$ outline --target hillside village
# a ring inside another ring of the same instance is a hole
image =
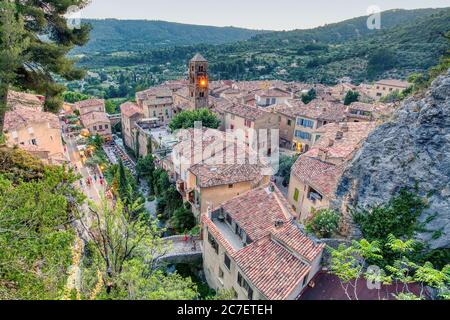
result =
[[[58,165],[65,164],[81,172],[80,188],[91,200],[99,202],[103,192],[113,201],[115,197],[105,177],[106,167],[120,161],[132,174],[137,175],[136,161],[152,156],[157,167],[165,171],[184,202],[188,204],[196,223],[201,227],[196,240],[188,240],[183,232],[174,241],[194,241],[194,253],[188,244],[177,256],[201,255],[204,276],[209,286],[216,291],[232,289],[234,298],[253,300],[292,300],[315,295],[313,287],[324,288],[336,286],[336,279],[329,279],[326,270],[329,257],[325,249],[326,245],[351,240],[356,227],[351,215],[344,213],[335,231],[325,237],[306,231],[305,226],[324,210],[341,210],[335,206],[337,187],[345,170],[373,130],[391,116],[398,105],[379,102],[382,97],[408,89],[408,82],[389,79],[357,86],[343,82],[333,87],[281,81],[209,81],[208,62],[200,53],[191,58],[188,68],[190,78],[171,81],[136,93],[136,100],[122,103],[120,116],[106,114],[104,99],[91,99],[65,105],[59,116],[42,111],[44,97],[11,91],[8,100],[11,110],[6,115],[4,128],[9,146],[17,146],[48,164]],[[220,121],[217,128],[196,127],[185,130],[184,134],[170,130],[169,123],[182,112],[207,109]],[[267,170],[273,155],[295,159],[286,184],[276,171]],[[89,163],[94,147],[88,141],[93,138],[100,139],[105,157],[100,163]],[[359,98],[344,105],[348,92],[356,92]],[[327,296],[326,289],[322,299],[339,299],[343,293]],[[262,136],[275,130],[278,141]],[[113,133],[113,128],[120,126],[121,137]],[[200,145],[192,138],[200,134]],[[234,133],[242,131],[241,142]],[[248,160],[253,156],[259,160],[253,162]],[[247,137],[255,133],[255,141]],[[148,186],[140,191],[148,192]]]

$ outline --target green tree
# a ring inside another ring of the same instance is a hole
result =
[[[207,109],[197,109],[199,110],[188,111],[184,111],[178,114],[174,117],[169,125],[170,129],[174,131],[178,129],[184,129],[193,128],[196,121],[201,121],[203,127],[217,129],[220,125],[220,121],[212,112]]]
[[[316,99],[317,95],[315,89],[311,88],[306,94],[303,94],[301,98],[303,103],[308,104],[313,100]]]
[[[144,178],[153,177],[153,175],[155,171],[154,157],[150,154],[145,157],[138,160],[136,167],[136,171],[138,175],[140,178]]]
[[[0,299],[26,300],[53,299],[62,299],[67,279],[67,273],[72,261],[71,249],[76,235],[70,224],[78,217],[78,207],[83,203],[85,198],[73,185],[79,177],[61,167],[45,166],[21,150],[15,148],[8,151],[4,150],[0,153],[0,163],[9,163],[7,167],[0,169]]]
[[[170,299],[193,299],[197,297],[196,286],[188,279],[183,279],[178,274],[166,275],[158,269],[158,259],[166,254],[168,248],[161,239],[161,231],[154,221],[132,218],[119,200],[114,207],[104,198],[99,206],[90,203],[90,213],[94,218],[92,227],[83,225],[92,240],[91,245],[92,250],[90,260],[85,267],[100,271],[101,289],[96,299],[120,299],[143,300]],[[89,290],[91,286],[86,286]]]
[[[278,176],[282,177],[283,179],[283,184],[284,186],[288,186],[290,178],[291,173],[291,169],[293,165],[297,160],[299,156],[299,155],[292,156],[281,155],[280,158]]]
[[[346,95],[344,99],[344,105],[349,105],[354,102],[357,102],[359,98],[359,93],[351,90],[349,90]]]
[[[88,0],[46,1],[2,1],[0,9],[1,15],[0,55],[2,64],[6,62],[9,66],[2,74],[0,93],[1,100],[0,129],[3,129],[4,115],[6,108],[6,98],[10,86],[14,86],[44,94],[46,98],[45,105],[46,110],[55,112],[59,110],[62,102],[61,95],[65,87],[56,83],[55,74],[69,80],[81,79],[84,75],[83,71],[75,67],[75,62],[66,56],[74,46],[83,46],[88,40],[90,26],[85,24],[75,28],[70,27],[65,16],[72,7],[82,8],[87,4]]]
[[[181,233],[185,230],[190,230],[195,227],[196,222],[193,214],[191,210],[190,210],[184,206],[180,207],[174,211],[172,217],[170,218],[169,225],[179,233]]]
[[[380,240],[385,239],[386,235],[391,234],[397,237],[412,237],[418,226],[416,222],[421,213],[427,206],[426,201],[414,193],[404,189],[402,189],[397,196],[394,197],[386,204],[367,209],[357,209],[353,211],[353,219],[359,226],[365,238],[369,240]]]
[[[446,265],[442,270],[435,269],[431,263],[418,264],[413,262],[409,259],[408,254],[412,249],[411,240],[404,242],[390,234],[387,245],[396,257],[395,261],[391,264],[383,265],[384,258],[382,245],[377,241],[370,242],[364,239],[357,241],[353,241],[351,245],[347,246],[342,244],[336,249],[330,248],[331,254],[331,265],[330,272],[340,278],[341,285],[349,300],[358,299],[358,281],[366,280],[383,285],[388,285],[395,284],[396,291],[395,295],[397,299],[420,300],[425,298],[424,293],[425,286],[429,286],[438,290],[438,295],[444,298],[448,297],[450,281],[450,265]],[[409,287],[412,283],[420,284],[421,288],[418,296],[411,293]],[[381,299],[380,292],[378,289],[379,299]],[[377,271],[374,266],[378,267]]]
[[[125,168],[123,163],[120,159],[119,161],[118,170],[117,172],[118,176],[118,193],[120,198],[123,202],[126,205],[130,204],[131,200],[130,187],[131,187],[126,174]]]
[[[332,236],[338,230],[340,221],[340,214],[332,210],[328,209],[322,209],[313,213],[313,218],[307,223],[306,227],[309,232],[313,233],[319,237],[324,238],[328,238]]]
[[[63,93],[62,96],[65,102],[72,103],[74,103],[85,100],[92,98],[90,96],[77,92],[69,91],[67,91]]]
[[[397,61],[395,52],[393,50],[385,48],[381,48],[371,52],[368,57],[367,74],[369,78],[374,78],[379,74],[387,70],[392,69],[396,65]]]
[[[10,86],[13,85],[16,79],[18,70],[23,64],[26,59],[25,51],[30,43],[26,36],[23,18],[15,16],[15,5],[10,2],[2,1],[0,4],[0,135],[3,135],[3,127],[5,114],[7,111],[7,97]]]

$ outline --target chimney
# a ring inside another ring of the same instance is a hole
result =
[[[332,147],[334,144],[334,140],[330,138],[328,140],[328,147]]]
[[[272,182],[271,184],[270,182],[269,187],[269,192],[273,193],[275,190],[275,188]]]
[[[325,149],[321,148],[319,148],[318,153],[318,157],[321,161],[326,162],[327,158],[327,153],[329,152]]]
[[[344,122],[344,123],[341,124],[341,128],[342,132],[348,132],[349,130],[348,124]]]
[[[336,136],[336,140],[341,140],[343,137],[343,131],[339,131],[341,130],[337,131]]]
[[[279,228],[283,226],[284,225],[284,221],[280,220],[276,220],[274,226],[275,224],[275,228]]]

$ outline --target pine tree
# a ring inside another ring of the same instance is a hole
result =
[[[75,67],[75,62],[65,56],[73,47],[83,45],[87,42],[90,29],[89,25],[83,24],[75,28],[70,27],[65,16],[72,8],[83,8],[90,1],[84,0],[68,0],[62,1],[48,0],[44,1],[22,0],[20,1],[2,1],[0,8],[0,62],[2,71],[0,75],[1,79],[0,97],[2,97],[0,117],[0,132],[3,132],[4,115],[6,111],[6,100],[9,87],[14,86],[26,90],[32,90],[37,93],[45,95],[46,100],[45,107],[47,111],[57,112],[62,104],[61,94],[66,88],[56,83],[54,75],[58,75],[67,80],[81,79],[84,75],[84,71]],[[8,67],[3,69],[5,63]]]
[[[29,42],[25,37],[24,23],[22,19],[17,19],[14,15],[14,4],[2,1],[0,4],[0,136],[3,131],[3,121],[7,108],[7,99],[9,88],[16,78],[16,72],[23,63],[25,56],[24,52],[27,47]]]

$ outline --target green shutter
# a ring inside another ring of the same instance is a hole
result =
[[[294,194],[294,200],[297,201],[298,201],[299,197],[299,191],[296,187]]]

